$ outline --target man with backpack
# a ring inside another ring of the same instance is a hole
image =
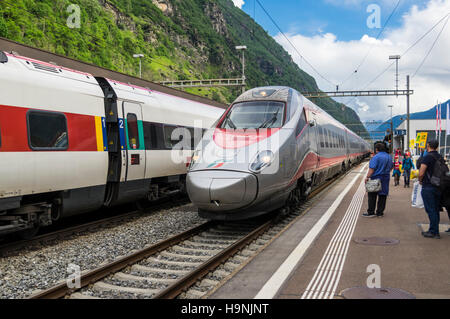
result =
[[[433,238],[440,239],[439,228],[440,217],[441,199],[442,194],[445,193],[448,186],[448,174],[449,170],[442,157],[437,151],[439,144],[438,140],[433,140],[427,143],[427,154],[421,162],[419,174],[419,181],[423,187],[422,190],[422,196],[424,203],[425,209],[428,215],[430,222],[430,229],[426,232],[422,232],[422,235],[427,238]]]

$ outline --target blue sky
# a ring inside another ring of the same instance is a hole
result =
[[[381,28],[369,28],[367,21],[374,11],[367,12],[369,5],[376,4],[380,10],[380,26],[384,25],[399,0],[259,0],[289,39],[290,43],[279,32],[255,0],[232,0],[235,4],[243,10],[274,37],[291,55],[294,61],[305,71],[315,78],[320,89],[324,91],[333,91],[338,83],[341,90],[366,90],[395,89],[395,67],[390,66],[389,55],[402,55],[400,62],[400,89],[406,89],[406,75],[411,75],[411,88],[416,92],[411,100],[411,112],[420,112],[432,107],[438,101],[447,101],[450,97],[450,61],[448,57],[450,50],[450,21],[446,15],[450,13],[450,0],[402,0],[399,6],[381,37],[376,40]],[[353,108],[363,120],[386,120],[390,115],[386,110],[388,105],[394,105],[394,115],[404,114],[406,110],[404,98],[371,98],[335,99]],[[325,79],[302,61],[291,42]],[[407,49],[422,36],[424,36],[411,50]],[[364,62],[358,72],[353,72],[362,61]],[[388,69],[383,74],[379,72]]]
[[[366,0],[275,0],[259,0],[260,2],[284,32],[293,33],[301,32],[304,35],[310,36],[322,33],[331,32],[337,35],[338,39],[343,41],[358,40],[365,34],[376,37],[381,29],[370,29],[366,22],[371,13],[367,13],[367,9],[370,4],[378,4],[381,10],[381,25],[384,25],[397,3],[397,0],[384,0],[380,1]],[[277,34],[278,30],[258,4],[256,0],[245,0],[244,4],[242,8],[250,17],[255,18],[258,23],[273,36]],[[423,7],[427,1],[415,0],[402,0],[398,8],[389,23],[388,29],[399,27],[402,22],[401,16],[410,9],[413,4]]]

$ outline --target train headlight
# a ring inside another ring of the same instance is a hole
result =
[[[271,165],[274,159],[274,153],[268,150],[267,151],[263,151],[258,154],[255,159],[250,165],[249,169],[253,172],[258,173],[262,171],[265,168]]]

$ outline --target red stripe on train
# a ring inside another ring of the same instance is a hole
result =
[[[17,107],[0,105],[0,127],[1,141],[0,152],[21,152],[32,151],[29,146],[28,141],[27,117],[26,115],[29,110],[40,110],[47,111],[44,109],[33,109],[21,107]],[[94,116],[85,115],[63,112],[59,112],[65,114],[67,121],[69,143],[69,147],[67,151],[97,151],[95,120]]]
[[[337,156],[329,158],[319,156],[315,153],[311,152],[306,155],[306,157],[300,165],[296,173],[292,179],[289,185],[291,185],[303,175],[305,171],[316,171],[336,165],[338,165],[347,159],[346,155]],[[348,156],[348,158],[354,158],[361,155],[364,155],[364,153],[353,153]],[[320,163],[319,167],[317,167],[318,159],[320,159]]]

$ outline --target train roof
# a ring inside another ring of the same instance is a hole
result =
[[[266,87],[261,87],[255,88],[245,92],[236,99],[234,103],[238,103],[242,102],[259,100],[276,101],[288,102],[289,97],[293,90],[292,88],[283,86],[268,86]]]

